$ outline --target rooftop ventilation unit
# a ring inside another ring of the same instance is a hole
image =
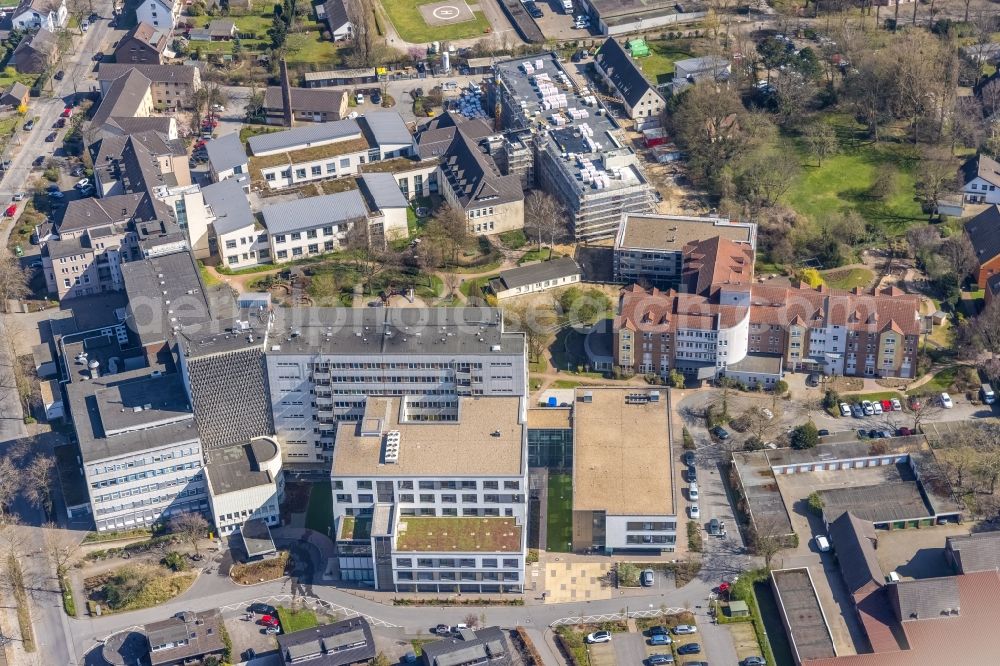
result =
[[[384,460],[386,464],[394,464],[398,462],[400,447],[401,436],[399,430],[391,430],[386,435],[385,453]]]

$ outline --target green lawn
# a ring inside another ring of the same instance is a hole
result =
[[[382,0],[382,4],[393,25],[403,40],[414,43],[426,43],[434,41],[454,40],[475,37],[484,35],[489,27],[489,23],[482,12],[475,12],[475,20],[438,26],[427,26],[418,6],[437,2],[441,0]]]
[[[571,389],[579,387],[581,384],[581,382],[570,380],[556,380],[552,383],[551,388],[558,389]]]
[[[848,394],[842,395],[842,398],[849,403],[859,403],[865,400],[872,401],[879,401],[897,399],[902,399],[902,394],[896,391],[883,391],[860,394]]]
[[[338,47],[335,43],[321,39],[321,29],[317,24],[314,29],[307,32],[300,32],[289,34],[286,41],[287,61],[290,66],[308,66],[316,64],[320,70],[332,68],[339,65],[341,60]]]
[[[656,41],[647,41],[651,54],[647,57],[639,58],[634,60],[640,67],[647,79],[658,84],[665,83],[672,79],[675,69],[674,62],[693,57],[688,50],[690,44],[685,40],[658,40]]]
[[[329,481],[322,481],[313,484],[307,509],[305,523],[306,527],[326,535],[330,535],[332,528],[332,504],[331,485]]]
[[[291,609],[280,606],[276,609],[283,633],[287,634],[315,627],[319,624],[316,615],[313,611],[306,609]]]
[[[799,152],[802,167],[784,198],[785,202],[811,221],[821,220],[832,212],[855,210],[868,220],[881,224],[889,235],[901,234],[912,221],[926,219],[919,203],[914,200],[915,170],[917,165],[916,152],[912,145],[884,142],[876,143],[855,141],[856,133],[862,128],[845,116],[834,116],[829,121],[834,127],[840,140],[841,152],[823,161],[822,166],[817,166],[815,159],[806,153],[802,145],[793,139],[785,138],[786,149]],[[884,201],[873,199],[868,193],[880,170],[889,167],[896,168],[896,192]]]
[[[552,552],[570,552],[572,539],[572,475],[568,473],[550,473],[548,483],[547,522],[546,526],[547,540],[547,551]]]
[[[821,275],[825,283],[830,287],[836,289],[850,290],[856,287],[865,287],[871,283],[874,278],[873,272],[864,268],[854,268],[850,269],[837,269],[821,272]]]
[[[530,262],[546,261],[560,256],[559,253],[553,253],[551,248],[544,247],[540,250],[536,248],[528,251],[518,260],[518,264],[521,265]]]

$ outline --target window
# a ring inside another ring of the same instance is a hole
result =
[[[333,227],[331,226],[326,226],[324,227],[323,228],[323,232],[324,236],[332,236],[334,232],[333,231]]]
[[[441,502],[446,503],[457,503],[457,496],[453,494],[443,494],[441,497]]]
[[[326,170],[328,174],[332,174],[336,173],[336,163],[332,162],[326,164]]]
[[[296,178],[303,179],[306,177],[306,172],[305,168],[298,168],[295,170],[295,174]]]
[[[399,501],[402,503],[414,503],[414,494],[401,494],[399,497]]]
[[[413,490],[413,481],[403,480],[398,482],[398,489],[406,489]]]
[[[235,240],[226,240],[225,245],[226,249],[234,249],[238,246]]]
[[[503,568],[518,568],[518,560],[514,558],[503,558]]]
[[[322,167],[318,165],[316,165],[311,167],[311,175],[314,176],[321,176],[322,174]]]
[[[266,172],[265,175],[265,180],[271,182],[272,182],[276,179],[274,172]]]
[[[306,235],[307,233],[307,239],[313,239],[317,238],[317,230],[313,229],[311,230],[307,230]]]
[[[348,503],[352,503],[352,495],[348,494],[336,494],[336,502]]]
[[[294,247],[292,252],[293,256],[302,256],[303,254],[303,250],[300,246],[295,248]]]
[[[340,159],[340,167],[343,168],[349,168],[350,166],[350,159],[348,158],[344,158]]]
[[[278,259],[286,259],[288,255],[287,251],[285,250],[281,250],[277,251],[276,255]]]
[[[466,503],[476,503],[478,498],[476,494],[462,494],[462,501]]]
[[[299,232],[295,232],[291,233],[291,239],[292,241],[296,241],[301,240],[301,233]]]
[[[373,503],[374,499],[372,494],[358,494],[358,503]]]
[[[397,558],[396,563],[397,568],[407,568],[412,567],[412,559],[408,558]]]
[[[504,481],[504,489],[509,490],[519,490],[520,486],[519,481]]]
[[[285,243],[286,239],[285,235],[281,234],[278,234],[273,236],[274,241],[276,244],[280,244]]]
[[[493,558],[484,558],[482,561],[482,568],[497,568],[497,559]]]
[[[371,481],[366,481],[362,480],[357,482],[357,488],[360,490],[371,490],[373,486]]]
[[[318,244],[309,244],[307,248],[308,252],[312,254],[318,253],[319,249],[318,248]]]
[[[419,489],[424,490],[433,490],[435,486],[433,481],[419,481],[418,485]]]
[[[483,490],[499,490],[499,483],[496,481],[483,481]]]

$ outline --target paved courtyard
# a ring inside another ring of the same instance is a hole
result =
[[[561,603],[579,601],[591,601],[612,598],[612,588],[603,586],[601,581],[611,569],[612,562],[600,562],[594,563],[570,561],[549,561],[544,564],[544,588],[547,603]]]

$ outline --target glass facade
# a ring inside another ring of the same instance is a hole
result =
[[[573,440],[572,429],[548,429],[550,428],[536,429],[528,428],[528,450],[530,467],[545,467],[559,469],[572,469]]]

